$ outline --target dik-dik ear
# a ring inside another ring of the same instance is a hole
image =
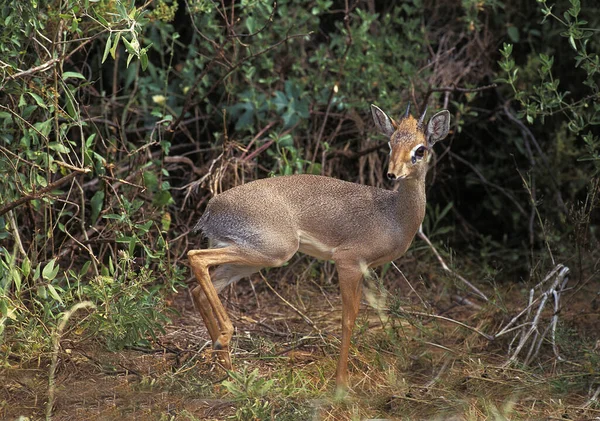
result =
[[[429,146],[433,146],[436,142],[441,140],[445,138],[449,132],[450,122],[450,113],[446,109],[435,114],[429,121],[427,128],[427,133],[426,133]]]
[[[384,112],[377,106],[372,104],[371,107],[372,116],[375,123],[380,132],[389,138],[396,131],[397,127],[396,122],[392,119]]]

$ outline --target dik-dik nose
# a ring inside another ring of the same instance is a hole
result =
[[[387,173],[387,175],[388,179],[393,180],[397,179],[396,178],[395,174],[391,173]]]

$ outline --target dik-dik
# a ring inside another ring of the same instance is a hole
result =
[[[218,294],[228,285],[267,267],[280,267],[298,251],[322,259],[335,261],[342,301],[342,330],[341,349],[336,372],[336,387],[344,390],[348,385],[348,357],[350,341],[361,298],[363,271],[397,259],[405,253],[423,221],[426,207],[425,180],[428,167],[428,157],[434,144],[448,135],[451,114],[446,110],[438,112],[424,125],[425,112],[418,121],[409,113],[409,107],[399,121],[394,120],[373,104],[371,110],[375,125],[389,139],[390,157],[387,176],[399,184],[396,192],[317,175],[293,175],[257,180],[231,189],[212,198],[195,228],[211,240],[212,248],[188,251],[189,262],[199,283],[192,291],[193,299],[206,325],[209,334],[225,368],[231,369],[229,345],[234,329]],[[210,276],[209,267],[217,267]]]

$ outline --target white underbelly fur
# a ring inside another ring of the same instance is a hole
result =
[[[330,260],[333,256],[334,250],[335,252],[335,247],[330,246],[320,241],[320,240],[301,230],[298,231],[299,243],[299,251],[314,257],[325,260]]]

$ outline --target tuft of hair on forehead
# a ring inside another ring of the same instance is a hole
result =
[[[392,144],[415,142],[422,143],[424,142],[424,129],[420,127],[416,118],[409,114],[409,115],[404,117],[399,120],[397,124],[398,126],[396,130],[391,139]]]

